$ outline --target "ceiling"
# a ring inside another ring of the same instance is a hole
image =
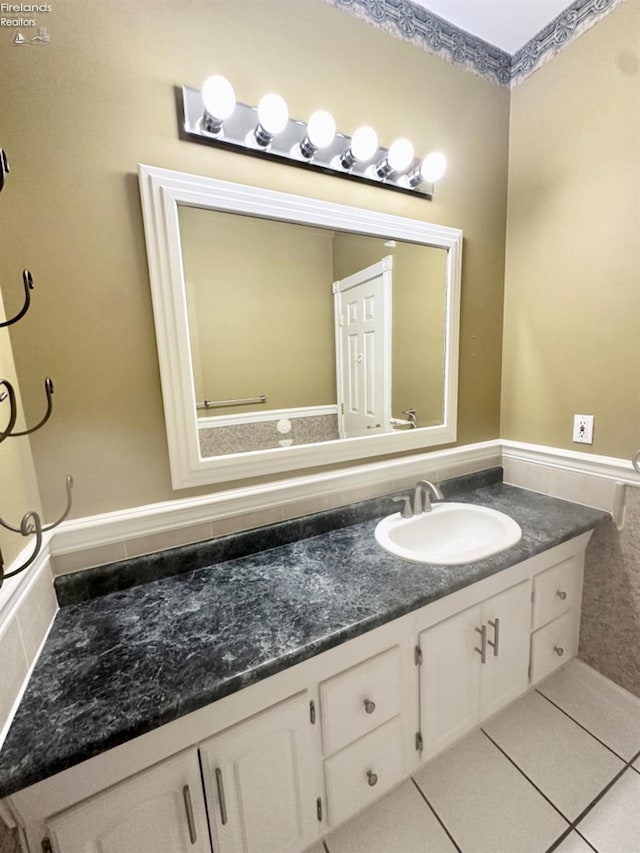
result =
[[[458,27],[500,48],[510,54],[514,53],[532,38],[560,13],[573,4],[568,0],[412,0],[416,4],[421,6]]]

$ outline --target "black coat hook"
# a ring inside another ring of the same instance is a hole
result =
[[[11,412],[8,426],[0,434],[0,442],[8,437],[16,437],[25,436],[33,433],[44,425],[50,417],[52,412],[53,407],[52,396],[54,392],[54,386],[51,377],[45,378],[45,392],[47,399],[47,406],[46,411],[42,419],[34,427],[20,431],[15,431],[14,429],[17,416],[17,408],[15,392],[11,383],[6,380],[0,380],[0,386],[4,386],[7,390],[4,393],[0,390],[0,402],[9,397],[11,408]]]
[[[0,390],[0,402],[3,402],[8,396],[10,405],[10,411],[9,420],[6,428],[0,432],[0,442],[11,435],[17,418],[17,410],[15,392],[11,383],[6,380],[0,380],[0,389],[3,385],[6,391]]]
[[[11,319],[0,323],[0,328],[9,326],[15,323],[23,317],[29,309],[31,298],[31,291],[34,287],[32,273],[28,270],[23,270],[23,282],[25,293],[25,301],[21,310]]]
[[[5,181],[5,177],[10,171],[10,169],[6,154],[3,149],[0,148],[0,192],[3,189]]]
[[[24,536],[36,536],[34,549],[30,557],[18,568],[8,573],[4,574],[4,564],[1,549],[0,553],[0,588],[4,580],[20,573],[33,563],[38,555],[42,546],[43,533],[55,528],[65,520],[69,513],[72,505],[71,493],[74,485],[72,475],[67,475],[66,481],[67,504],[63,513],[56,521],[44,527],[38,513],[34,511],[28,511],[22,518],[19,526],[15,527],[0,518],[0,525],[14,533],[18,533]]]
[[[45,424],[51,415],[53,407],[52,396],[54,392],[54,386],[51,378],[47,377],[45,380],[45,392],[47,399],[47,408],[44,416],[37,424],[29,429],[19,432],[11,431],[11,437],[25,436],[35,432]]]
[[[36,538],[33,551],[30,557],[20,566],[16,569],[8,573],[4,574],[4,561],[0,550],[0,586],[2,586],[3,581],[20,573],[30,566],[36,559],[41,549],[43,529],[39,515],[34,511],[28,511],[23,518],[19,531],[25,536],[34,534]]]

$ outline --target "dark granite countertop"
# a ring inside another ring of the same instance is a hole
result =
[[[524,535],[516,546],[485,560],[457,567],[408,563],[383,551],[373,539],[377,519],[390,513],[389,499],[365,502],[359,517],[354,508],[326,513],[219,540],[222,544],[208,564],[194,569],[193,554],[199,555],[195,565],[208,562],[204,544],[166,552],[153,564],[190,555],[180,573],[132,586],[131,570],[121,589],[61,607],[0,754],[0,798],[8,795],[350,639],[526,559],[596,526],[610,516],[603,512],[498,483],[456,495],[455,500],[483,504],[504,511],[520,524]],[[256,552],[246,554],[248,540]]]

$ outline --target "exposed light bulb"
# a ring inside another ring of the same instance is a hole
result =
[[[370,126],[360,126],[354,133],[351,140],[350,149],[356,161],[366,161],[372,158],[379,146],[376,132]]]
[[[421,175],[424,181],[431,183],[438,181],[445,173],[447,165],[446,157],[441,152],[431,152],[422,162],[420,169]]]
[[[335,137],[336,131],[336,124],[332,115],[328,112],[324,110],[320,110],[313,113],[308,122],[307,127],[307,137],[316,150],[329,146]]]
[[[286,127],[288,120],[288,109],[285,101],[280,95],[273,93],[269,93],[262,98],[258,106],[258,116],[259,122],[263,129],[271,137],[281,132]]]
[[[218,132],[222,126],[223,122],[233,113],[236,105],[236,96],[232,85],[227,79],[219,75],[213,75],[206,79],[202,86],[201,94],[205,109],[205,128],[211,132]]]
[[[411,163],[414,157],[414,148],[412,143],[406,138],[399,138],[392,143],[389,149],[387,158],[389,165],[393,171],[398,172],[404,171]]]

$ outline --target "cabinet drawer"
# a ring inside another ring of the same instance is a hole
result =
[[[531,682],[535,683],[548,675],[576,654],[577,648],[577,624],[578,612],[573,610],[541,628],[532,635],[531,656]]]
[[[579,602],[581,562],[577,557],[573,556],[534,577],[533,631],[574,608],[578,608]]]
[[[335,826],[372,802],[400,782],[403,776],[402,747],[402,729],[400,717],[397,717],[344,749],[324,762],[329,824]]]
[[[320,697],[324,754],[331,754],[376,728],[400,712],[400,656],[398,646],[389,650],[330,679],[320,685]]]

